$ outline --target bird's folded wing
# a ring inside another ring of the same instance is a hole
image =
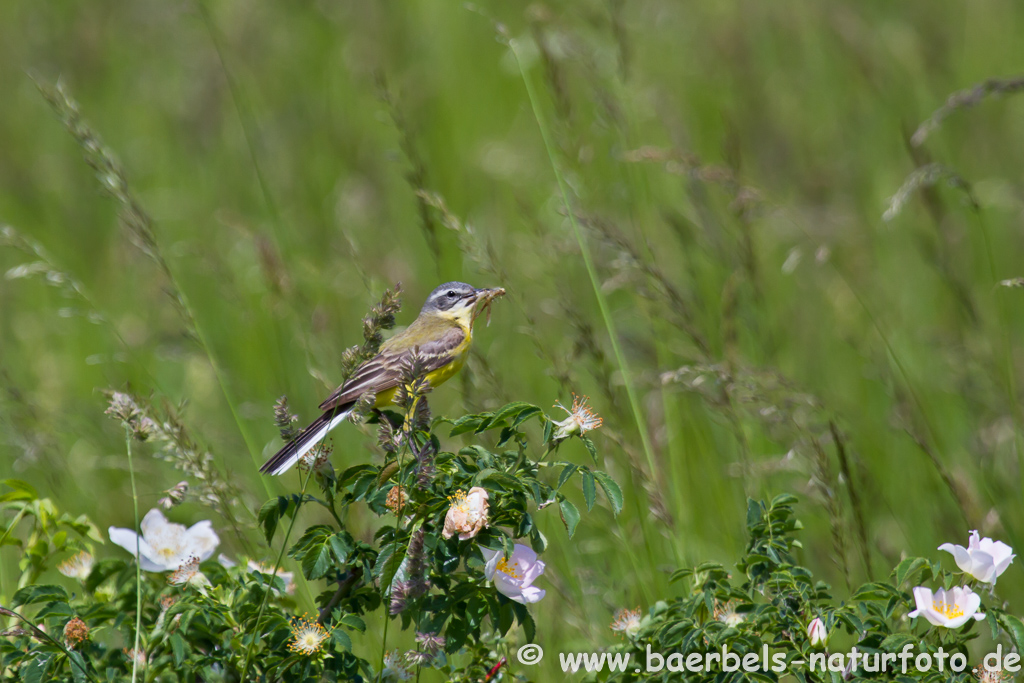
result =
[[[452,327],[437,339],[412,347],[386,349],[373,358],[360,365],[350,378],[319,406],[321,410],[327,411],[337,406],[358,400],[360,396],[369,391],[380,393],[397,387],[400,381],[404,364],[411,355],[414,349],[418,351],[428,373],[443,367],[450,362],[465,340],[466,334],[460,327]]]

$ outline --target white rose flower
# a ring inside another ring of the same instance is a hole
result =
[[[917,609],[907,615],[912,618],[922,616],[933,625],[948,628],[958,628],[972,618],[979,621],[986,616],[978,611],[982,599],[968,587],[955,587],[948,591],[941,588],[933,593],[928,587],[919,586],[912,589]]]
[[[971,531],[967,548],[949,543],[942,544],[938,549],[951,553],[954,557],[959,568],[980,581],[987,583],[995,583],[996,579],[1007,569],[1015,556],[1011,547],[1000,541],[994,541],[990,538],[980,538],[978,531]]]
[[[209,558],[219,544],[219,539],[208,520],[201,521],[188,528],[183,525],[169,522],[159,509],[152,509],[146,514],[141,523],[141,537],[132,529],[109,527],[108,532],[111,541],[127,550],[134,556],[138,545],[138,560],[143,570],[153,572],[176,571],[195,557],[201,562]]]
[[[525,545],[515,544],[512,556],[506,560],[502,551],[497,551],[486,548],[480,548],[487,562],[484,570],[486,578],[493,581],[496,589],[514,601],[525,604],[537,602],[544,597],[546,591],[532,586],[532,582],[544,572],[545,564],[532,549]]]

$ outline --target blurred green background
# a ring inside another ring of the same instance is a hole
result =
[[[42,246],[51,262],[32,277],[38,256],[7,243],[0,256],[0,476],[27,479],[69,513],[88,513],[100,527],[133,525],[123,433],[104,413],[103,389],[122,388],[184,405],[182,419],[255,510],[271,494],[296,489],[296,477],[261,481],[256,466],[279,447],[271,406],[284,393],[305,421],[338,381],[342,349],[361,342],[360,318],[386,287],[403,282],[406,325],[434,285],[453,278],[507,289],[462,378],[433,394],[432,410],[449,416],[523,399],[544,406],[586,393],[607,423],[596,437],[604,468],[624,485],[627,509],[615,520],[603,500],[569,543],[555,511],[537,515],[550,542],[547,598],[533,608],[545,649],[589,649],[609,642],[611,614],[686,589],[666,582],[670,569],[704,560],[730,562],[744,547],[744,499],[789,491],[802,495],[804,562],[838,589],[887,574],[903,554],[940,555],[934,548],[976,529],[1018,547],[1024,539],[1021,393],[1024,290],[998,284],[1024,275],[1024,98],[994,97],[953,113],[917,147],[908,138],[951,93],[991,78],[1015,76],[1024,62],[1024,5],[1012,2],[673,2],[669,0],[548,3],[408,1],[42,3],[0,2],[0,222]],[[32,77],[50,85],[59,78],[124,167],[134,196],[152,217],[159,248],[192,308],[204,345],[190,338],[168,292],[173,283],[133,245],[75,143],[41,95]],[[646,454],[617,363],[506,34],[514,38],[548,126],[625,355],[651,448]],[[143,445],[139,465],[143,511],[182,476]],[[881,217],[908,174],[934,161],[969,184],[952,188],[945,177],[912,191],[891,221]],[[334,433],[336,468],[375,457],[374,433],[348,425]],[[1024,582],[1018,563],[999,581],[1000,595],[1021,606]],[[217,516],[193,500],[170,515],[186,523]],[[0,549],[8,597],[18,556]],[[91,303],[67,294],[54,272],[77,281]],[[221,523],[224,553],[244,549]],[[309,609],[312,587],[300,587],[297,610]],[[585,449],[571,442],[563,455],[585,461]],[[367,516],[356,531],[368,539],[376,522]]]

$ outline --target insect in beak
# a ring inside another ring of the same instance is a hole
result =
[[[487,310],[487,324],[489,327],[491,309],[490,307],[493,300],[506,294],[505,288],[479,289],[475,291],[475,302],[476,307],[473,316],[473,323],[480,313],[485,309]]]

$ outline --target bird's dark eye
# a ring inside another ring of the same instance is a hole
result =
[[[449,290],[446,294],[447,297],[452,298],[452,299],[457,298],[458,294],[453,290]]]

